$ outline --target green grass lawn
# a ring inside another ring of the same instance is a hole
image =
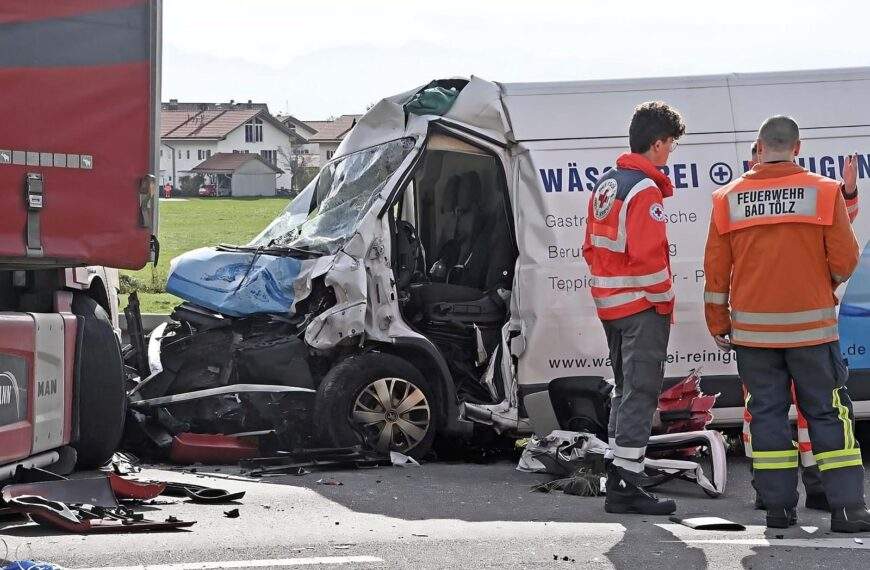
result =
[[[165,284],[171,259],[183,253],[200,247],[216,245],[220,243],[245,244],[261,231],[288,203],[288,198],[190,198],[185,201],[159,201],[159,238],[161,249],[158,265],[154,268],[150,265],[139,271],[121,271],[126,275],[134,277],[138,286],[142,313],[169,313],[181,300],[167,293],[158,293]],[[126,306],[126,295],[122,295],[121,307]]]

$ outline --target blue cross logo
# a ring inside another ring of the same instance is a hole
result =
[[[729,183],[733,177],[733,172],[731,168],[727,163],[717,162],[711,166],[709,173],[710,179],[715,183],[721,186]]]

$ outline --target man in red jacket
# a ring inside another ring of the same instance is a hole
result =
[[[612,513],[670,514],[677,508],[673,500],[660,500],[643,489],[645,452],[662,385],[674,298],[663,199],[673,194],[672,182],[657,168],[664,165],[686,128],[680,114],[664,102],[646,102],[636,108],[629,129],[630,152],[617,158],[616,167],[598,181],[589,202],[583,254],[591,273],[591,293],[606,335],[616,384],[608,430],[613,459],[608,468],[605,510]]]

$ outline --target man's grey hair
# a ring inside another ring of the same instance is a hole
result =
[[[758,138],[763,144],[765,148],[775,152],[787,151],[792,149],[799,141],[800,138],[798,125],[795,120],[787,116],[780,115],[768,118],[759,129]]]

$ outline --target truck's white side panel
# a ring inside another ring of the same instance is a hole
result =
[[[29,313],[36,323],[35,344],[36,351],[34,361],[35,401],[32,454],[60,447],[63,443],[64,411],[64,323],[61,314]]]

